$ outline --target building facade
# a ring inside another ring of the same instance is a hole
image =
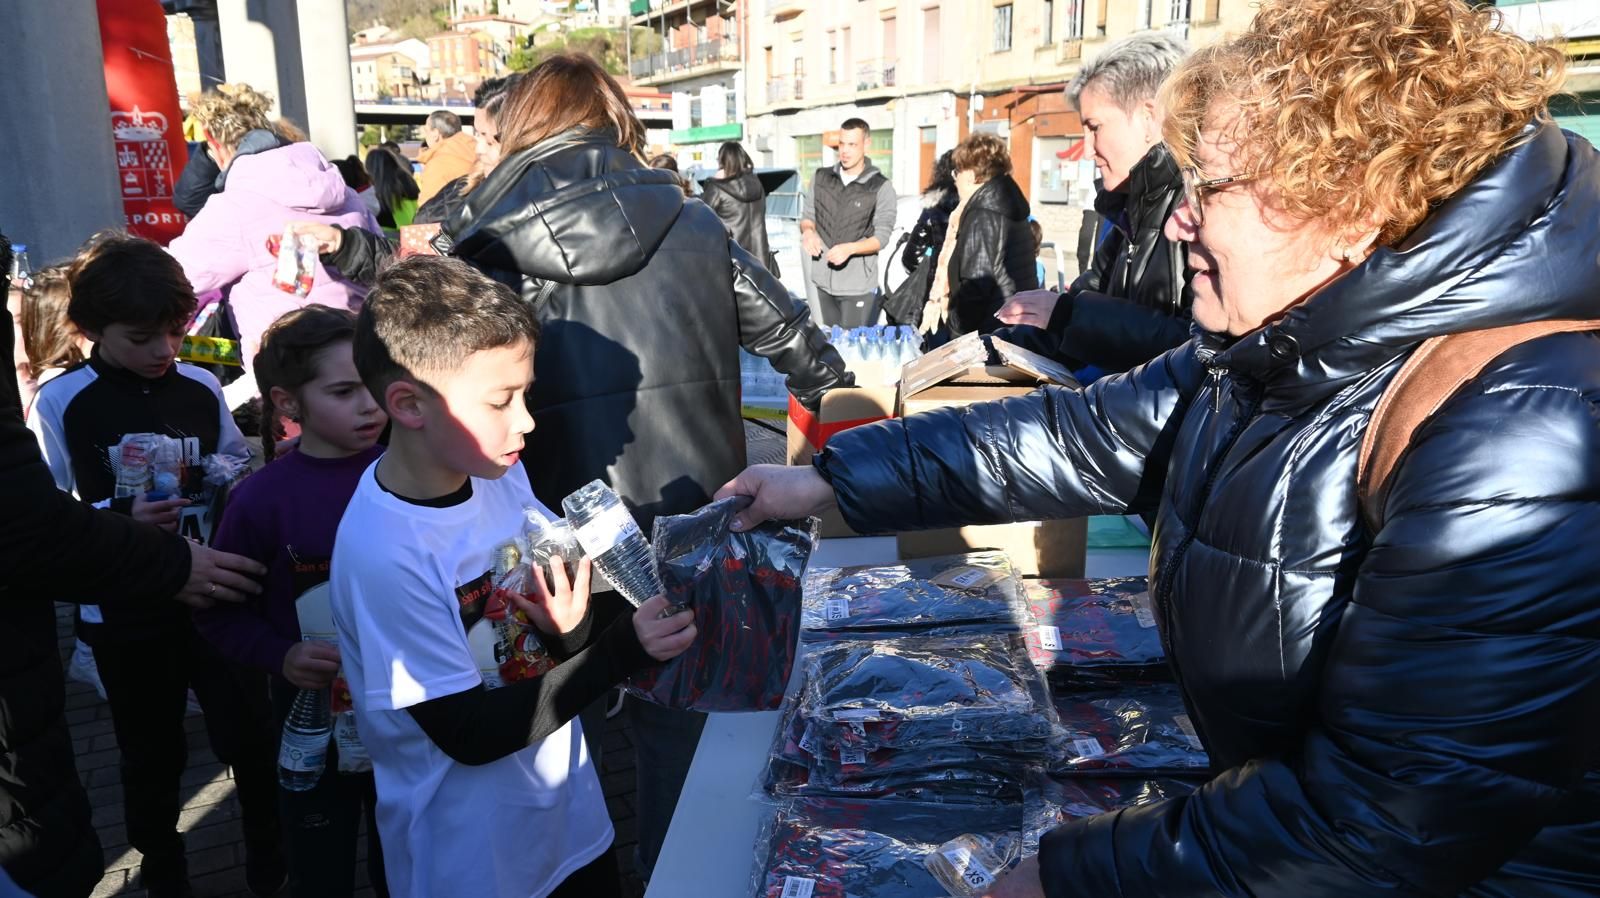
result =
[[[743,140],[746,108],[742,33],[746,10],[754,0],[678,0],[653,10],[640,0],[632,8],[642,12],[631,20],[633,27],[648,29],[662,36],[662,51],[630,60],[630,73],[635,84],[671,94],[671,128],[667,138],[679,159],[680,170],[692,178],[706,177],[716,171],[716,151],[725,140]]]
[[[1531,39],[1564,38],[1568,65],[1565,95],[1554,98],[1551,105],[1556,121],[1564,128],[1584,136],[1596,145],[1600,145],[1600,4],[1589,0],[1498,0],[1497,5],[1505,18],[1506,26]]]
[[[432,94],[443,102],[469,100],[472,94],[483,81],[506,74],[505,51],[492,34],[480,31],[449,31],[434,36],[427,41],[431,59],[430,78]]]
[[[869,156],[904,196],[921,192],[938,157],[975,130],[990,131],[1009,141],[1016,181],[1026,194],[1050,241],[1066,248],[1075,244],[1080,214],[1075,204],[1093,177],[1092,166],[1081,165],[1082,124],[1062,92],[1081,66],[1118,38],[1143,30],[1170,29],[1199,46],[1245,25],[1253,11],[1248,0],[782,0],[767,0],[748,19],[746,144],[760,165],[796,167],[807,185],[816,168],[834,163],[839,124],[856,116],[870,125]]]

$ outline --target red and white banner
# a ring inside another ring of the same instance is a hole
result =
[[[110,101],[109,122],[116,146],[116,157],[127,230],[165,245],[183,231],[188,219],[173,206],[174,187],[188,157],[165,18],[158,0],[97,0],[106,82]]]

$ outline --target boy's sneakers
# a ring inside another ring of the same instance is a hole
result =
[[[93,686],[96,692],[102,700],[106,700],[106,692],[99,675],[96,662],[91,649],[81,640],[75,640],[75,647],[67,668],[66,675],[70,679]]]

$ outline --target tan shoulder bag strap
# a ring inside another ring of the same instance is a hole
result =
[[[1358,493],[1362,515],[1374,534],[1380,528],[1393,473],[1416,433],[1460,388],[1478,376],[1491,362],[1515,346],[1547,335],[1600,329],[1600,320],[1549,320],[1429,338],[1410,357],[1383,393],[1365,432],[1358,465]]]

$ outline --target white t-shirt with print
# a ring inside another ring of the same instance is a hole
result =
[[[467,641],[467,626],[486,597],[494,547],[518,533],[524,507],[540,507],[519,470],[494,481],[471,479],[472,497],[449,508],[421,507],[386,492],[376,483],[376,462],[365,473],[339,525],[331,567],[333,613],[360,732],[371,753],[378,795],[377,815],[389,888],[397,898],[543,898],[572,873],[610,848],[613,833],[594,766],[576,719],[540,742],[484,766],[470,766],[453,761],[431,741],[405,708],[469,689],[483,682]]]

